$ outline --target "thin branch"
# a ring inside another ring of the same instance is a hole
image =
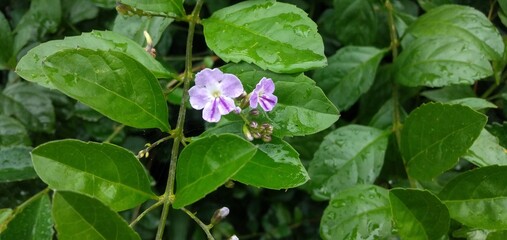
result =
[[[183,211],[199,225],[205,233],[208,239],[209,240],[215,240],[210,231],[211,227],[212,226],[204,224],[199,218],[195,216],[196,215],[185,208],[180,209]]]

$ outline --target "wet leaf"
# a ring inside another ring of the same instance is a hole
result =
[[[150,183],[145,170],[133,153],[123,148],[111,144],[105,143],[82,142],[77,140],[59,140],[43,144],[35,148],[32,152],[32,160],[36,171],[40,178],[53,189],[58,190],[78,192],[98,199],[111,208],[118,211],[124,210],[132,208],[149,199],[157,198],[151,190]]]
[[[284,73],[301,72],[312,69],[325,66],[327,61],[324,52],[323,40],[317,31],[317,26],[307,15],[304,11],[290,4],[272,1],[256,0],[258,1],[245,1],[222,9],[213,13],[210,18],[203,20],[204,34],[208,47],[216,53],[219,57],[228,62],[236,62],[243,61],[255,64],[263,69],[268,69],[275,72]]]
[[[404,159],[407,163],[407,168],[409,175],[420,180],[429,180],[449,169],[457,163],[459,157],[466,153],[480,133],[487,121],[487,117],[467,107],[459,105],[448,105],[432,103],[422,106],[410,113],[404,125],[401,135],[401,152]]]
[[[213,191],[232,177],[253,157],[257,150],[253,144],[235,135],[229,134],[214,135],[196,140],[183,149],[180,155],[176,171],[176,195],[173,207],[178,209],[190,204],[202,198],[209,193]]]
[[[136,240],[140,239],[139,235],[134,231],[120,215],[112,210],[96,199],[75,193],[63,191],[59,191],[54,194],[53,200],[52,215],[54,218],[58,239],[66,240],[69,239],[86,239],[109,240]]]
[[[387,147],[388,135],[386,132],[370,127],[355,125],[350,125],[336,129],[328,134],[324,139],[319,148],[315,153],[313,159],[310,163],[309,172],[314,195],[320,199],[329,199],[339,192],[339,191],[358,184],[371,184],[375,181],[381,170],[384,160],[384,155]]]
[[[45,60],[43,69],[53,86],[67,95],[80,101],[108,117],[125,125],[140,128],[158,128],[163,131],[169,131],[167,105],[161,88],[157,80],[149,70],[127,55],[119,52],[108,52],[85,49],[65,49],[50,56]]]
[[[341,192],[331,199],[328,206],[324,211],[320,226],[321,237],[324,239],[363,239],[368,238],[381,239],[385,239],[391,235],[392,228],[391,223],[391,209],[387,190],[373,185],[358,185]]]

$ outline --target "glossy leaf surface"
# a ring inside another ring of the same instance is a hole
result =
[[[433,90],[426,90],[428,91],[421,92],[421,95],[433,101],[440,102],[447,102],[459,99],[471,98],[475,98],[475,94],[471,86],[465,85],[450,85],[452,86],[448,86],[441,88]]]
[[[17,181],[36,178],[37,176],[32,164],[30,156],[31,147],[19,146],[13,146],[4,148],[0,147],[0,182],[8,182]]]
[[[21,239],[26,239],[49,240],[53,239],[53,221],[50,210],[51,208],[51,204],[47,194],[42,194],[34,198],[34,199],[22,208],[15,211],[15,214],[8,224],[6,230],[0,234],[0,240]]]
[[[475,169],[460,175],[450,181],[438,195],[443,200],[449,211],[452,218],[470,227],[495,230],[507,230],[507,213],[506,209],[507,203],[507,180],[505,177],[507,173],[507,166],[489,166]]]
[[[501,60],[504,52],[504,45],[501,37],[497,29],[484,14],[478,10],[471,7],[459,5],[445,5],[433,9],[422,16],[410,26],[406,33],[407,35],[404,40],[408,40],[412,37],[440,37],[441,40],[448,37],[457,37],[463,42],[468,42],[475,46],[479,51],[487,56],[489,60]]]
[[[129,151],[123,148],[110,144],[104,143],[102,144],[90,142],[87,143],[76,140],[60,140],[43,144],[35,148],[32,152],[32,160],[36,171],[40,178],[53,189],[78,192],[98,199],[113,209],[118,211],[131,208],[143,202],[148,199],[156,197],[151,190],[149,180],[144,169],[136,157]]]
[[[317,31],[317,26],[307,15],[304,11],[290,4],[272,1],[257,0],[243,2],[222,9],[213,13],[210,18],[203,20],[204,32],[207,45],[222,59],[234,62],[245,61],[249,63],[253,63],[262,68],[277,72],[291,73],[304,71],[325,66],[326,60],[322,38]]]
[[[365,47],[347,46],[342,48],[335,54],[329,58],[329,65],[324,68],[316,70],[313,76],[317,83],[324,91],[328,97],[335,105],[339,110],[345,110],[351,107],[359,98],[359,97],[369,89],[373,83],[378,65],[383,56],[385,51],[372,47]]]
[[[448,105],[433,103],[422,106],[410,113],[404,125],[401,135],[401,152],[404,159],[407,163],[408,174],[417,179],[424,180],[429,180],[452,167],[458,160],[472,145],[475,140],[479,135],[485,124],[487,119],[484,115],[477,112],[467,107],[459,105]]]
[[[16,68],[16,72],[23,78],[37,83],[50,88],[54,88],[45,74],[43,70],[43,62],[45,58],[59,51],[66,49],[85,48],[95,50],[110,51],[119,51],[133,58],[150,70],[156,77],[168,77],[172,75],[157,61],[150,55],[142,47],[132,40],[119,34],[109,31],[94,31],[89,33],[84,33],[79,36],[67,37],[62,40],[55,40],[46,42],[32,49],[24,56],[20,60]]]
[[[464,98],[460,99],[456,99],[451,101],[445,102],[448,104],[459,104],[465,106],[467,106],[475,110],[480,110],[490,108],[496,108],[498,107],[494,104],[484,99],[480,98]]]
[[[175,199],[173,206],[175,208],[180,208],[192,203],[202,198],[209,193],[213,191],[232,177],[255,155],[257,148],[251,143],[240,137],[230,134],[225,134],[221,135],[214,135],[196,140],[183,149],[180,155],[176,171],[176,181],[177,187]]]
[[[325,137],[319,148],[315,153],[313,159],[310,163],[309,172],[314,195],[319,198],[324,199],[329,199],[340,191],[357,184],[372,184],[380,173],[384,160],[384,156],[387,146],[388,134],[375,128],[357,125],[350,125],[336,129]]]
[[[467,152],[464,156],[465,159],[480,167],[495,165],[507,165],[507,155],[506,151],[503,147],[499,145],[499,141],[497,137],[494,136],[486,130],[484,128],[481,133],[474,143]]]
[[[135,0],[120,0],[119,2],[144,11],[156,13],[161,13],[165,14],[169,16],[185,16],[185,11],[183,5],[184,0],[141,0],[143,1]]]
[[[394,221],[399,234],[402,239],[426,240],[439,239],[445,235],[446,235],[449,229],[450,221],[449,213],[445,205],[434,195],[427,190],[405,189],[391,189],[389,195]]]
[[[437,38],[431,38],[425,37],[416,39],[408,45],[395,61],[396,71],[395,77],[397,81],[403,85],[412,87],[419,86],[426,86],[433,87],[448,86],[454,84],[465,84],[470,85],[475,81],[493,75],[493,70],[484,52],[471,43],[455,37]]]
[[[387,190],[373,185],[358,185],[341,192],[332,199],[325,210],[321,221],[320,230],[322,239],[363,239],[367,238],[384,239],[391,235],[391,209]]]
[[[27,132],[24,126],[16,120],[12,118],[2,114],[0,114],[0,147],[5,147],[19,145],[30,145],[30,140]]]
[[[278,102],[273,111],[269,112],[267,116],[273,123],[274,132],[273,134],[280,137],[285,136],[300,136],[312,134],[324,130],[337,121],[340,115],[338,110],[327,98],[321,89],[312,84],[292,82],[279,82],[275,84],[276,89],[274,94],[278,97]]]
[[[42,88],[33,84],[23,83],[16,83],[18,84],[13,84],[6,88],[0,95],[0,112],[9,116],[13,116],[23,124],[28,130],[36,132],[44,132],[51,133],[54,131],[55,117],[55,111],[50,99],[46,94],[42,92]]]
[[[263,188],[274,189],[284,189],[293,188],[301,185],[308,181],[309,179],[308,173],[300,161],[298,152],[286,142],[276,137],[269,142],[257,144],[258,149],[255,155],[245,165],[238,173],[234,175],[233,180],[235,180],[245,184]]]
[[[158,128],[163,131],[169,131],[167,105],[162,90],[157,80],[149,70],[127,55],[119,52],[113,52],[95,51],[87,49],[65,49],[46,58],[43,69],[53,86],[67,95],[80,101],[112,119],[129,126],[140,128]]]
[[[55,193],[53,200],[52,215],[54,218],[58,239],[64,240],[81,239],[114,240],[133,240],[140,239],[139,235],[128,225],[122,217],[99,201],[93,198],[71,192],[59,191]]]

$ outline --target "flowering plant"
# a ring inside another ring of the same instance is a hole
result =
[[[438,239],[470,237],[504,240],[507,228],[506,191],[507,159],[506,95],[507,63],[504,31],[507,24],[507,1],[478,1],[468,6],[443,4],[467,1],[390,0],[278,1],[270,0],[229,1],[137,0],[41,0],[23,1],[8,0],[1,4],[0,21],[0,234],[0,239],[55,239],[106,239],[190,239],[294,238],[313,239],[319,234],[324,239]],[[106,29],[96,30],[76,35],[79,29]]]

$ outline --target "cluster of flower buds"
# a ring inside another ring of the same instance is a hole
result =
[[[268,123],[264,123],[260,125],[257,122],[253,121],[246,125],[246,123],[243,127],[243,132],[247,139],[251,141],[254,139],[261,139],[265,142],[270,142],[272,138],[271,136],[273,132],[273,127],[272,125]]]

